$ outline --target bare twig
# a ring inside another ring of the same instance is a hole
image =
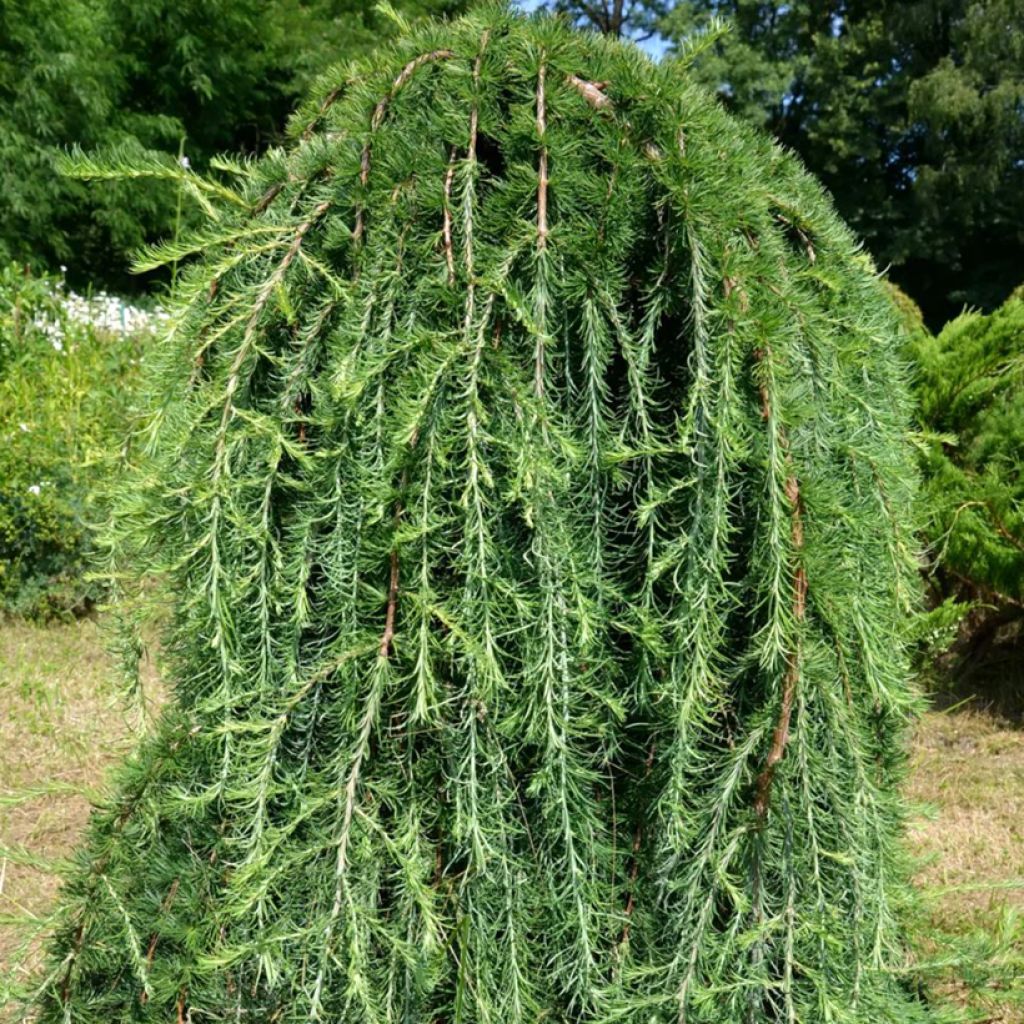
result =
[[[537,215],[538,245],[542,251],[546,246],[549,232],[548,221],[548,188],[549,184],[548,167],[548,152],[544,139],[546,132],[546,98],[545,91],[546,69],[542,62],[539,69],[536,96],[536,128],[541,144],[538,173],[538,211]]]
[[[609,82],[596,82],[584,80],[575,75],[571,74],[567,76],[567,83],[578,91],[583,98],[594,108],[600,110],[613,108],[614,104],[610,98],[604,94],[603,90],[608,86]]]
[[[397,549],[392,549],[390,560],[390,576],[386,614],[385,627],[381,639],[379,651],[381,657],[385,659],[389,657],[394,634],[399,582],[399,563]]]
[[[449,286],[455,284],[455,271],[452,226],[451,203],[452,191],[455,169],[456,148],[452,146],[450,153],[450,157],[444,184],[443,219],[443,239]]]

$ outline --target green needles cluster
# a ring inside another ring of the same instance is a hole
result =
[[[902,978],[900,800],[904,727],[914,705],[904,662],[904,621],[916,600],[914,555],[906,523],[915,480],[904,440],[906,404],[892,311],[873,270],[814,183],[781,150],[737,126],[672,63],[656,67],[633,47],[490,6],[466,19],[413,32],[375,61],[336,71],[294,121],[292,146],[235,170],[232,184],[194,179],[212,214],[207,234],[144,254],[145,263],[202,257],[181,275],[173,328],[150,380],[152,416],[138,440],[139,471],[123,485],[111,538],[111,565],[160,575],[173,599],[166,641],[174,699],[100,814],[64,893],[58,934],[36,1006],[41,1021],[444,1022],[896,1022],[923,1019]]]
[[[993,642],[999,630],[1024,620],[1024,518],[1021,501],[1024,491],[1020,466],[1024,431],[1024,391],[1021,386],[1024,348],[1024,289],[1018,289],[1001,308],[988,316],[966,311],[935,336],[919,329],[910,341],[918,369],[916,390],[922,425],[929,431],[922,450],[922,468],[926,482],[924,490],[933,560],[931,584],[936,599],[951,598],[973,607],[971,625],[964,638],[963,655],[977,657]]]

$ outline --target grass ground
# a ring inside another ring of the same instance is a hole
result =
[[[54,878],[3,854],[4,848],[25,849],[44,859],[59,858],[72,848],[88,816],[87,799],[69,792],[56,792],[4,807],[4,797],[40,786],[85,787],[100,783],[105,769],[131,748],[133,727],[119,707],[112,670],[96,622],[85,621],[42,628],[21,624],[0,624],[0,878],[0,975],[13,964],[23,934],[8,922],[11,917],[44,917],[56,891]],[[1011,888],[1024,877],[1024,727],[1022,723],[979,708],[976,700],[966,709],[928,712],[920,724],[914,744],[910,796],[915,802],[933,807],[930,813],[915,818],[909,839],[921,863],[918,879],[925,894],[926,927],[935,934],[922,955],[942,958],[950,935],[992,958],[991,944],[1002,938],[1004,947],[996,951],[1008,980],[1019,965],[1017,998],[1024,997],[1024,888]],[[1024,1024],[1024,1010],[1012,1006],[1012,994],[999,981],[979,995],[969,992],[964,970],[943,971],[939,986],[951,1003],[966,1007],[977,1024]]]
[[[939,988],[957,1004],[966,1004],[977,1014],[972,1019],[989,1024],[1022,1024],[1024,1020],[1024,722],[972,707],[953,711],[932,711],[924,716],[915,738],[908,796],[930,810],[915,819],[910,832],[911,847],[922,863],[916,879],[925,897],[926,927],[936,932],[936,939],[926,941],[927,954],[941,956],[943,939],[953,937],[998,968],[1001,978],[988,982],[981,993],[968,993],[964,970],[946,971]]]
[[[11,923],[12,917],[40,921],[51,905],[58,884],[53,875],[19,862],[19,851],[47,861],[62,857],[72,849],[90,813],[88,799],[75,791],[101,784],[106,767],[123,757],[132,744],[133,728],[119,701],[115,676],[97,623],[89,619],[46,627],[7,622],[0,624],[0,882],[0,975],[17,960],[27,932]],[[52,791],[26,801],[20,795],[42,787]],[[17,802],[5,805],[11,796],[20,796]]]

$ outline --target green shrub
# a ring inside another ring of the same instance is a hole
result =
[[[294,121],[294,145],[240,171],[205,234],[143,255],[149,263],[203,253],[178,287],[175,344],[161,345],[146,457],[120,491],[112,543],[169,588],[165,640],[171,701],[94,824],[65,887],[48,971],[37,987],[39,1022],[216,1021],[375,1024],[750,1024],[908,1024],[929,1019],[904,983],[903,904],[908,895],[898,846],[905,729],[913,707],[903,641],[918,582],[907,525],[915,482],[895,318],[871,264],[795,160],[737,125],[675,65],[654,66],[632,47],[488,6],[464,21],[421,30],[316,96]]]
[[[65,291],[59,278],[29,276],[13,265],[0,270],[0,610],[33,616],[74,613],[86,609],[97,595],[85,572],[96,487],[114,457],[125,428],[131,382],[141,358],[142,334],[122,329],[125,314],[117,301],[103,295],[88,301]]]
[[[921,420],[926,432],[923,446],[924,494],[932,556],[931,574],[936,599],[971,604],[970,645],[986,644],[996,630],[1024,618],[1024,344],[1024,293],[1020,289],[991,316],[968,311],[949,323],[937,337],[920,332],[910,345],[918,365],[917,387]]]

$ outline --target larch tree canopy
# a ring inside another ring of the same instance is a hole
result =
[[[909,892],[900,846],[905,729],[916,707],[904,653],[906,621],[918,598],[909,519],[914,490],[896,320],[872,264],[794,158],[732,120],[672,62],[656,66],[633,46],[491,5],[460,21],[417,29],[371,61],[335,70],[294,120],[291,145],[216,180],[184,175],[211,215],[206,233],[142,254],[141,265],[195,258],[180,276],[171,328],[149,373],[147,419],[134,444],[136,467],[120,487],[109,541],[110,572],[126,592],[133,578],[162,579],[170,701],[94,820],[62,895],[50,956],[29,1013],[40,1022],[229,1021],[388,1024],[903,1022],[927,1019],[910,981],[901,920]],[[81,174],[115,173],[83,160]]]

